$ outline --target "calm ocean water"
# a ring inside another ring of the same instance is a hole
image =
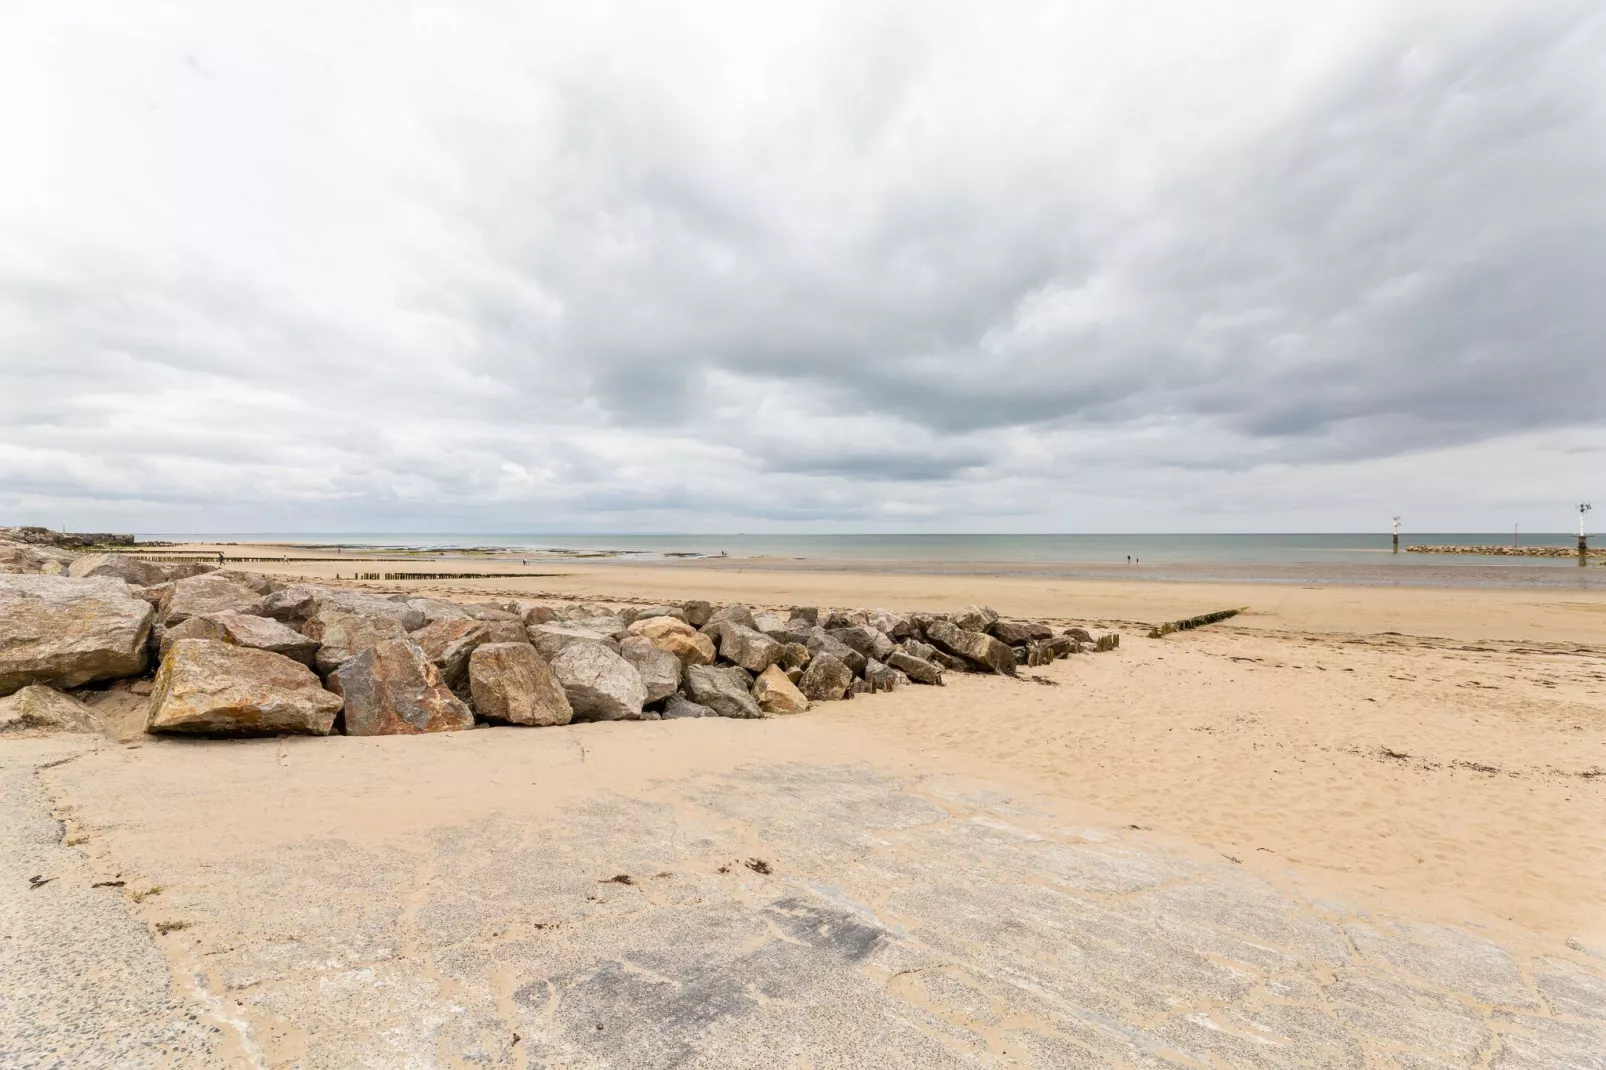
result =
[[[1124,565],[1129,554],[1145,566],[1212,565],[1250,566],[1351,565],[1370,569],[1475,568],[1563,569],[1577,565],[1568,559],[1478,557],[1408,553],[1391,555],[1389,534],[1256,534],[1006,535],[592,534],[390,533],[346,533],[143,534],[140,538],[179,541],[269,541],[334,545],[452,550],[478,548],[531,553],[555,550],[620,552],[637,559],[664,559],[677,554],[817,560],[894,561],[931,564]],[[1402,535],[1401,544],[1511,545],[1512,535],[1508,533],[1434,533]],[[1574,546],[1575,536],[1562,533],[1522,534],[1522,545]]]

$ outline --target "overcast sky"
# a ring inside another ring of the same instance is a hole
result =
[[[9,3],[0,34],[0,520],[143,531],[994,531],[1381,530],[1399,512],[1412,530],[1568,529],[1580,498],[1606,499],[1606,12],[1597,0],[1096,3],[533,4],[525,2]]]

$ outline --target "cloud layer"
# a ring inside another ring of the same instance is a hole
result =
[[[0,109],[10,162],[0,170],[0,512],[15,520],[156,530],[1125,530],[1369,528],[1403,510],[1432,528],[1564,527],[1574,497],[1605,490],[1606,313],[1598,294],[1606,264],[1606,16],[1588,2],[1357,3],[1323,14],[1292,4],[1102,4],[713,6],[462,4],[21,6],[0,42]]]

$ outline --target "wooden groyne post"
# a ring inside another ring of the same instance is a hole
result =
[[[1393,523],[1392,547],[1395,554],[1399,553],[1399,528],[1401,516],[1393,516]]]
[[[1585,523],[1586,514],[1592,509],[1592,505],[1586,502],[1579,505],[1580,520],[1578,540],[1578,560],[1580,567],[1586,566],[1588,554],[1587,537]]]

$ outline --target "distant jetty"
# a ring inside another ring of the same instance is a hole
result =
[[[1576,547],[1570,546],[1438,545],[1412,545],[1405,548],[1407,552],[1418,553],[1557,558],[1576,558],[1579,552]],[[1592,548],[1586,552],[1590,558],[1606,558],[1606,548]]]

